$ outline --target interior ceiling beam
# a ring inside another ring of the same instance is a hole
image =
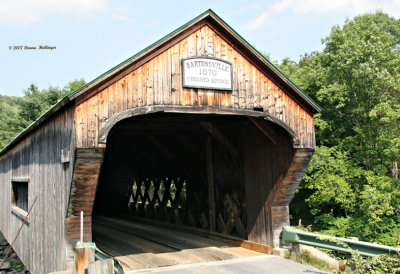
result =
[[[155,136],[147,135],[146,134],[146,138],[152,143],[161,151],[162,151],[164,155],[170,159],[176,166],[176,160],[173,153],[163,144],[158,140],[160,139],[153,137]]]
[[[163,122],[157,123],[136,122],[133,122],[124,124],[118,126],[118,131],[123,130],[131,130],[152,131],[160,131],[160,130],[168,132],[183,131],[190,131],[195,130],[199,128],[199,126],[195,124],[185,123],[180,122],[178,123],[170,123],[166,122],[162,123]]]
[[[279,146],[278,142],[276,141],[277,137],[272,137],[272,135],[276,136],[275,132],[268,126],[267,126],[265,122],[261,121],[258,121],[254,118],[250,116],[248,116],[248,117],[253,124],[271,141],[274,145]]]
[[[235,159],[238,153],[235,147],[229,139],[220,131],[210,122],[200,122],[201,125],[216,139],[223,145],[225,146],[225,147],[229,152],[232,156]]]
[[[122,142],[122,143],[125,147],[126,145],[127,151],[133,151],[138,153],[149,162],[151,163],[155,160],[149,154],[138,145],[137,140],[129,140],[124,139]]]
[[[162,130],[158,130],[154,129],[152,130],[138,130],[132,131],[118,132],[118,135],[125,138],[130,138],[147,136],[164,136],[173,137],[178,134],[181,133],[189,133],[193,131],[189,130],[168,130],[170,131]]]
[[[121,165],[121,159],[123,164],[124,162],[128,164],[128,166],[137,166],[140,161],[136,161],[127,155],[126,156],[126,152],[129,150],[123,149],[123,146],[116,145],[118,146],[113,146],[111,154],[115,154],[116,153],[115,157],[119,158],[119,160],[116,160],[120,163],[118,164]]]
[[[196,149],[196,145],[192,142],[187,140],[187,137],[184,136],[180,134],[176,134],[175,138],[176,138],[177,141],[189,150],[195,155],[198,155],[199,153],[200,152]]]

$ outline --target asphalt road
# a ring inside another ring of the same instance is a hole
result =
[[[199,263],[156,268],[145,270],[139,270],[127,272],[128,273],[169,273],[180,274],[187,273],[191,274],[204,273],[219,273],[223,274],[228,273],[258,273],[256,274],[263,273],[279,274],[290,273],[300,273],[321,274],[326,272],[320,270],[312,267],[296,263],[290,260],[283,259],[279,257],[271,255],[265,255],[257,257],[243,258],[221,261]]]

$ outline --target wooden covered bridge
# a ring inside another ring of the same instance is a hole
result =
[[[33,207],[14,245],[14,249],[31,273],[44,273],[72,268],[73,250],[79,238],[79,213],[84,211],[85,241],[93,241],[105,252],[118,257],[126,267],[135,263],[130,254],[142,255],[136,264],[150,266],[155,254],[176,251],[185,251],[185,244],[197,248],[215,245],[215,239],[229,239],[234,245],[267,247],[266,252],[279,245],[280,228],[289,223],[288,206],[303,176],[315,148],[313,116],[320,108],[306,95],[212,11],[208,10],[173,32],[105,73],[59,102],[25,130],[0,152],[0,230],[11,243],[28,212]],[[199,236],[214,235],[197,243],[191,241]],[[212,255],[204,253],[205,260],[228,255]]]

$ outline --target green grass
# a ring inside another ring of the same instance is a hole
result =
[[[303,251],[299,256],[298,254],[297,258],[296,262],[314,267],[327,272],[336,272],[338,271],[330,267],[327,263],[320,261],[316,259],[311,256],[310,255],[308,251]],[[291,253],[287,252],[285,253],[285,257],[289,259],[290,258],[290,254]]]

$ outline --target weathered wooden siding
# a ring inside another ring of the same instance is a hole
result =
[[[284,138],[283,129],[276,127],[275,128],[270,127],[269,132],[274,132],[282,136],[279,145],[275,145],[268,139],[263,134],[259,129],[253,126],[247,129],[242,143],[244,156],[244,174],[247,199],[247,214],[248,240],[264,244],[273,245],[274,232],[271,228],[275,225],[276,220],[271,217],[275,216],[271,208],[276,195],[273,190],[278,186],[278,189],[286,175],[295,151],[288,137]],[[284,217],[289,221],[288,215]]]
[[[32,273],[46,273],[58,270],[65,270],[65,252],[66,248],[65,233],[65,219],[72,172],[72,163],[61,163],[61,149],[73,151],[74,143],[71,139],[73,127],[73,119],[74,111],[72,107],[63,110],[45,123],[5,154],[0,157],[0,229],[10,244],[14,239],[22,223],[22,219],[11,212],[11,178],[29,178],[28,206],[30,207],[37,196],[37,200],[28,219],[28,224],[25,224],[14,246],[16,252],[24,263]]]
[[[289,205],[294,196],[297,189],[305,173],[314,152],[314,149],[302,148],[297,148],[288,168],[285,177],[278,180],[271,191],[269,202],[271,209],[271,219],[273,239],[273,246],[279,246],[279,237],[283,226],[289,225]]]
[[[293,129],[298,136],[300,143],[299,147],[315,148],[313,119],[312,114],[307,111],[273,82],[273,77],[261,71],[249,60],[244,57],[237,49],[206,24],[174,44],[170,44],[164,51],[146,62],[132,65],[131,72],[118,80],[104,85],[98,93],[88,92],[77,98],[76,123],[77,147],[89,147],[98,146],[98,136],[100,131],[109,118],[124,110],[141,106],[151,105],[208,106],[227,108],[255,109],[262,110],[281,120]],[[198,55],[211,56],[223,59],[233,63],[233,92],[182,88],[181,69],[181,58]]]

